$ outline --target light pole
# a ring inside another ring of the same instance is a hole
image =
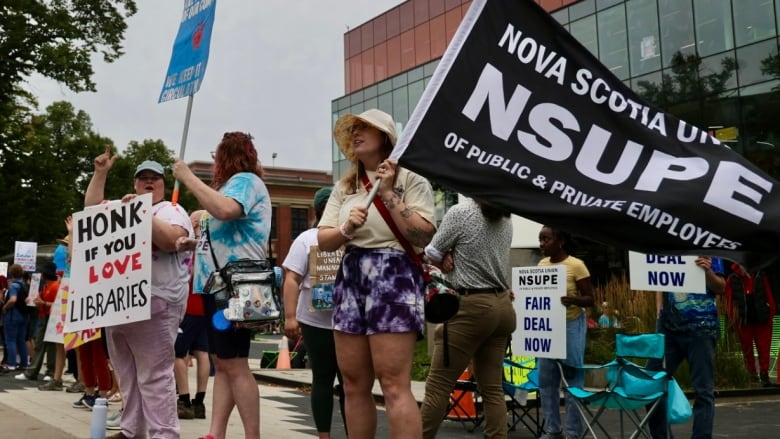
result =
[[[277,156],[277,154],[278,153],[274,152],[272,154],[272,167],[275,167],[275,160]]]

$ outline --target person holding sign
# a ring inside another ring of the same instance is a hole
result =
[[[175,161],[173,168],[173,175],[187,187],[206,211],[201,218],[201,233],[199,239],[181,238],[176,246],[182,250],[195,251],[195,263],[193,271],[193,292],[197,294],[208,293],[207,281],[216,270],[215,260],[222,264],[241,259],[261,260],[266,258],[271,226],[272,207],[268,191],[262,180],[263,172],[251,135],[240,132],[227,132],[215,150],[212,187],[199,179],[181,159]],[[210,349],[215,355],[216,374],[214,379],[212,413],[209,437],[220,439],[225,437],[228,422],[233,406],[237,407],[247,439],[260,437],[260,410],[258,386],[249,368],[248,359],[252,334],[250,328],[232,327],[223,331],[214,330],[213,321],[209,328],[211,336],[209,343]],[[204,296],[204,306],[210,319],[216,310],[213,294]]]
[[[341,251],[327,252],[319,250],[317,240],[317,228],[312,228],[302,233],[295,239],[283,264],[286,271],[283,288],[285,307],[285,334],[291,340],[296,340],[301,334],[311,364],[312,374],[311,407],[319,439],[329,439],[330,434],[333,405],[333,383],[337,377],[339,382],[338,390],[341,413],[346,426],[344,407],[344,398],[341,374],[338,367],[332,327],[332,298],[333,278],[342,256]],[[329,186],[316,191],[314,198],[314,206],[316,214],[316,221],[319,222],[332,191]]]
[[[434,233],[434,204],[431,186],[424,178],[398,166],[394,160],[388,159],[397,139],[394,121],[390,115],[372,108],[358,115],[344,115],[335,123],[334,136],[341,151],[352,163],[351,168],[337,184],[331,195],[319,226],[318,239],[320,250],[333,251],[343,246],[347,247],[335,279],[333,320],[338,363],[344,377],[348,430],[351,439],[374,438],[376,428],[376,405],[371,391],[376,377],[379,381],[385,399],[392,438],[420,438],[422,425],[418,408],[411,390],[411,368],[416,340],[424,330],[423,276],[421,270],[407,253],[401,240],[419,249],[428,244]],[[374,184],[378,191],[375,199],[369,196]]]
[[[544,257],[538,264],[539,266],[566,265],[566,295],[561,297],[561,303],[566,306],[566,358],[561,360],[570,386],[584,386],[584,372],[580,368],[584,363],[585,341],[587,328],[585,307],[594,306],[593,290],[588,269],[582,260],[571,255],[574,250],[574,241],[569,233],[545,224],[539,233],[540,250]],[[566,393],[566,424],[562,427],[560,413],[560,387],[561,381],[560,370],[557,363],[559,360],[539,358],[537,363],[539,370],[539,389],[541,405],[545,420],[544,426],[545,432],[540,439],[562,439],[570,437],[580,437],[583,428],[581,418],[570,394]]]
[[[445,323],[436,326],[432,362],[425,388],[425,396],[421,409],[424,438],[434,438],[447,410],[450,394],[459,376],[471,361],[485,412],[485,438],[507,438],[506,407],[502,385],[503,377],[503,360],[509,339],[516,328],[516,315],[511,302],[509,285],[510,250],[512,238],[512,223],[508,212],[468,199],[448,210],[430,245],[424,249],[429,261],[442,269],[448,282],[460,293],[461,299],[458,313]]]
[[[721,259],[708,257],[697,257],[694,263],[705,272],[706,291],[689,293],[659,292],[656,301],[658,313],[657,330],[665,335],[665,365],[659,360],[650,359],[646,368],[653,370],[662,370],[664,366],[669,375],[673,375],[683,360],[687,360],[695,393],[695,400],[693,410],[693,422],[691,438],[696,439],[712,438],[715,412],[714,399],[714,388],[715,372],[714,368],[716,344],[720,331],[715,297],[724,293],[726,281],[723,277],[723,263]],[[666,403],[662,400],[661,405],[654,413],[649,422],[650,431],[654,439],[671,437],[666,417]]]
[[[179,322],[184,314],[189,276],[187,259],[188,253],[176,250],[176,239],[193,235],[188,214],[183,208],[164,200],[165,189],[164,170],[161,164],[148,160],[137,166],[134,176],[134,194],[125,195],[122,200],[127,203],[138,195],[152,193],[152,218],[151,319],[112,326],[105,329],[111,361],[118,375],[124,403],[120,432],[112,437],[116,439],[139,437],[149,436],[162,439],[179,438],[180,428],[177,412],[175,384],[173,375],[174,347]],[[111,155],[111,149],[107,146],[105,152],[94,159],[95,170],[85,194],[85,207],[103,203],[106,178],[117,157]]]

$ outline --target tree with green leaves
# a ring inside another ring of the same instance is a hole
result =
[[[106,62],[112,62],[123,54],[121,45],[127,26],[125,20],[137,12],[135,0],[4,0],[0,6],[0,86],[0,154],[4,153],[15,139],[13,124],[20,110],[24,112],[35,106],[35,99],[23,89],[22,85],[32,74],[36,73],[59,82],[76,92],[96,90],[93,80],[92,55],[100,53]]]
[[[51,245],[65,234],[64,218],[84,208],[84,194],[94,169],[93,159],[105,150],[105,146],[114,144],[112,140],[96,134],[89,116],[84,111],[77,111],[69,102],[55,102],[39,115],[20,110],[14,116],[13,143],[0,157],[0,195],[0,204],[5,209],[4,226],[0,228],[0,255],[13,251],[15,241],[28,241]],[[132,191],[135,168],[142,160],[156,160],[168,168],[174,162],[174,152],[166,148],[162,140],[147,140],[140,142],[133,141],[115,163],[106,183],[105,194],[109,199],[118,199]],[[183,192],[179,203],[187,209],[197,209],[198,203],[191,194]],[[173,183],[172,175],[168,172],[166,176],[166,198],[170,199]]]
[[[105,62],[112,62],[123,54],[121,45],[127,25],[125,20],[137,12],[135,0],[56,0],[50,1],[28,0],[5,0],[0,8],[0,57],[3,61],[0,65],[0,102],[9,102],[16,96],[13,87],[25,81],[31,74],[36,73],[62,83],[74,91],[95,91],[91,55],[101,53]]]

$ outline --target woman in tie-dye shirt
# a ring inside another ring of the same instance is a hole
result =
[[[266,187],[262,180],[263,173],[250,135],[238,132],[231,132],[224,135],[216,150],[213,181],[211,188],[197,178],[185,163],[178,159],[174,166],[174,176],[191,191],[206,211],[201,220],[201,236],[196,240],[181,239],[181,247],[195,250],[195,264],[193,272],[193,292],[203,293],[206,282],[210,274],[215,271],[214,258],[222,267],[228,262],[245,258],[256,260],[266,258],[271,225],[271,201]],[[224,437],[232,407],[237,406],[247,438],[259,438],[259,391],[254,378],[250,371],[248,361],[251,336],[250,330],[245,328],[232,328],[225,331],[217,331],[210,327],[210,348],[215,357],[216,372],[213,395],[213,409],[209,437]],[[214,311],[213,296],[207,295],[204,305]],[[213,257],[209,245],[213,250]]]

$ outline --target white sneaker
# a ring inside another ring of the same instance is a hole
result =
[[[48,375],[45,375],[43,379],[43,381],[51,381],[52,379],[52,377]]]
[[[27,379],[24,373],[24,372],[21,373],[16,375],[13,377],[17,380],[25,380]]]
[[[121,426],[120,426],[123,408],[114,413],[109,415],[106,419],[106,430],[121,430]]]

